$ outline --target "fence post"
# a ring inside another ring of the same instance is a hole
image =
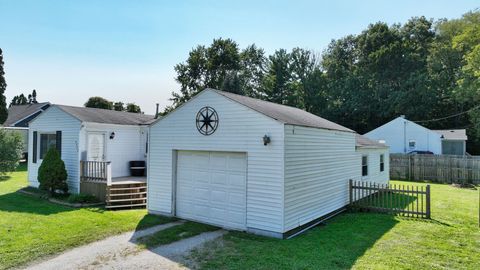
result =
[[[426,188],[426,218],[429,219],[431,218],[431,212],[430,195],[430,185],[427,185]]]
[[[350,206],[352,205],[353,201],[353,182],[352,184],[353,180],[351,179],[349,179],[349,198]]]

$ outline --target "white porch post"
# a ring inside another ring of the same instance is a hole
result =
[[[107,182],[107,186],[111,186],[112,182],[112,175],[111,162],[109,162],[111,161],[107,162],[106,167],[106,174]]]

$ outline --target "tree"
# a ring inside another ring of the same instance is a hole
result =
[[[1,47],[0,49],[0,123],[4,123],[7,118],[8,114],[8,111],[6,105],[6,101],[5,92],[7,84],[6,83],[4,75],[5,75],[4,69],[3,54]]]
[[[208,47],[202,46],[198,46],[191,51],[188,58],[185,62],[176,65],[175,70],[177,74],[176,80],[180,85],[180,92],[173,92],[171,100],[173,102],[172,106],[166,108],[165,113],[177,107],[187,101],[198,93],[206,88],[213,88],[243,95],[256,96],[263,77],[265,62],[264,51],[252,45],[241,51],[240,50],[237,43],[230,39],[223,39],[214,39],[212,44]]]
[[[126,105],[126,109],[124,109],[128,112],[135,113],[141,113],[141,109],[140,106],[139,106],[134,103],[127,103]]]
[[[92,108],[96,108],[112,110],[113,108],[113,103],[104,98],[96,96],[94,97],[90,97],[86,103],[83,105],[86,107]]]
[[[22,156],[23,146],[23,142],[21,137],[18,133],[4,130],[5,129],[0,129],[0,176],[4,175],[7,172],[14,171],[18,164]]]
[[[64,163],[55,147],[51,147],[47,152],[38,170],[38,180],[40,184],[39,188],[43,190],[49,191],[52,196],[59,190],[65,193],[69,192],[68,191],[68,186],[66,181],[67,177],[67,174]]]
[[[19,95],[13,97],[11,102],[10,103],[9,107],[16,105],[24,105],[28,104],[28,100],[23,93]]]
[[[266,99],[269,101],[281,104],[290,105],[295,105],[298,98],[293,90],[292,82],[291,63],[291,55],[284,49],[280,49],[268,58],[267,70],[262,85],[262,92]]]
[[[22,93],[19,95],[13,97],[11,102],[10,103],[9,107],[10,107],[14,105],[19,105],[34,104],[38,103],[37,98],[37,94],[35,89],[34,89],[31,94],[28,95],[28,98]]]
[[[113,105],[113,109],[116,111],[124,111],[125,109],[124,103],[119,101],[117,103],[116,101]]]

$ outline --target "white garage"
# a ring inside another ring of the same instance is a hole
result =
[[[150,213],[177,216],[184,219],[202,222],[228,228],[281,238],[291,235],[303,228],[341,211],[348,204],[348,180],[362,180],[362,155],[356,151],[356,133],[352,130],[299,109],[212,89],[206,89],[175,110],[151,125],[148,162],[148,209]]]
[[[219,225],[233,229],[246,230],[246,153],[194,151],[178,151],[177,168],[176,213],[178,217],[188,219]]]

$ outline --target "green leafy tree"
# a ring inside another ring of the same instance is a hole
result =
[[[9,107],[16,105],[24,105],[28,104],[28,100],[23,93],[19,95],[13,97],[11,102],[10,103]]]
[[[126,110],[127,112],[136,113],[141,113],[141,109],[140,106],[139,106],[134,103],[127,103],[125,111]]]
[[[96,96],[97,97],[90,97],[86,103],[83,105],[86,107],[92,108],[96,108],[112,110],[113,108],[113,103],[104,98]]]
[[[199,92],[207,88],[212,88],[244,95],[255,96],[258,94],[258,88],[262,80],[265,63],[264,51],[258,48],[254,45],[250,45],[245,50],[240,50],[237,43],[230,39],[214,39],[210,46],[198,46],[191,51],[188,58],[185,62],[176,65],[175,70],[177,74],[176,80],[180,85],[180,91],[172,93],[172,106],[166,108],[165,113],[177,107],[187,101]]]
[[[14,171],[18,164],[22,156],[23,146],[23,142],[21,137],[18,133],[4,130],[5,129],[0,129],[0,176],[2,176],[7,172]]]
[[[40,184],[40,189],[48,191],[53,195],[58,191],[66,193],[68,192],[67,178],[67,174],[64,163],[60,156],[59,152],[52,146],[47,152],[38,170],[38,180]]]
[[[125,111],[125,108],[124,103],[119,101],[120,102],[115,102],[113,105],[113,109],[116,111]]]
[[[267,100],[273,102],[281,104],[294,106],[298,98],[293,90],[291,66],[291,55],[284,49],[276,50],[273,55],[269,56],[268,61],[266,74],[263,81],[262,88],[262,92]]]
[[[6,105],[6,101],[5,92],[7,84],[6,83],[4,75],[5,75],[4,68],[3,53],[1,47],[0,49],[0,123],[4,123],[7,118],[8,114],[8,111]]]
[[[35,89],[34,89],[31,94],[28,95],[28,98],[22,93],[19,95],[13,97],[11,103],[10,101],[9,107],[15,105],[19,105],[34,104],[38,103],[37,98],[37,93]]]

